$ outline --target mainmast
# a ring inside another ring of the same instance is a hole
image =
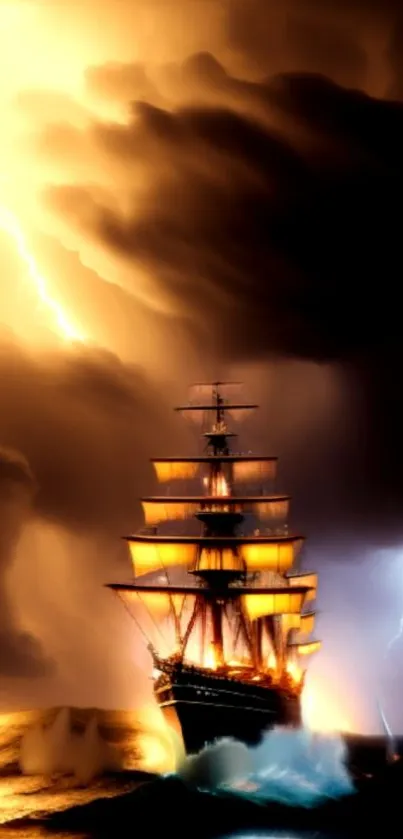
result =
[[[232,387],[237,383],[217,382],[211,384],[200,384],[193,387],[204,395],[211,391],[211,402],[205,401],[179,406],[176,410],[182,413],[198,411],[212,418],[212,422],[204,420],[207,427],[203,434],[206,453],[210,460],[205,478],[206,495],[211,499],[211,503],[201,504],[195,515],[203,527],[202,534],[205,539],[213,540],[234,539],[238,526],[245,520],[241,504],[231,503],[233,487],[233,471],[229,463],[226,475],[224,471],[222,458],[230,457],[230,439],[237,437],[236,433],[229,429],[226,420],[228,412],[249,411],[255,409],[257,405],[245,403],[225,403],[222,391]],[[212,552],[207,552],[203,543],[199,546],[195,567],[191,572],[209,589],[209,598],[207,604],[203,596],[194,608],[201,611],[204,622],[210,612],[213,639],[212,643],[213,657],[218,667],[224,666],[225,660],[223,622],[225,610],[228,604],[228,586],[237,581],[245,581],[246,567],[235,548],[217,548],[220,542],[216,541]],[[239,629],[251,657],[256,662],[256,652],[242,612],[238,610]]]
[[[200,425],[204,452],[197,457],[152,459],[159,483],[167,485],[184,482],[191,492],[142,498],[146,526],[153,529],[127,537],[136,580],[132,585],[111,585],[128,604],[136,596],[160,621],[170,613],[175,626],[176,654],[182,661],[189,657],[189,646],[197,629],[202,652],[200,664],[217,668],[228,666],[236,646],[240,645],[255,672],[267,670],[273,657],[276,664],[270,668],[280,677],[289,662],[302,653],[302,648],[319,642],[307,642],[304,635],[308,626],[305,604],[315,598],[317,583],[316,574],[291,573],[304,537],[288,533],[289,496],[272,492],[278,458],[243,455],[230,449],[237,436],[229,422],[257,408],[256,404],[229,401],[227,394],[240,386],[232,381],[193,385],[193,399],[175,409]],[[179,585],[169,581],[172,568],[183,569],[186,578]],[[193,521],[193,531],[175,535],[171,528],[179,522],[186,526]],[[309,630],[313,628],[314,613],[310,612]],[[163,571],[163,581],[153,579]]]

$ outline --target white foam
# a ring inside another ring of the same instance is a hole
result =
[[[350,794],[355,790],[346,765],[346,746],[340,735],[314,733],[307,729],[289,729],[278,727],[267,733],[259,747],[248,747],[232,739],[224,739],[202,749],[199,754],[187,757],[179,770],[179,775],[186,781],[204,789],[229,791],[262,801],[275,801],[290,805],[310,807],[326,799],[335,798]]]
[[[119,769],[120,764],[116,750],[102,739],[99,733],[97,720],[94,715],[88,722],[82,735],[74,734],[71,729],[70,711],[67,707],[59,711],[51,725],[47,727],[38,725],[28,730],[22,739],[19,762],[21,771],[27,775],[43,775],[60,774],[73,775],[80,784],[85,784],[104,771],[111,771]]]

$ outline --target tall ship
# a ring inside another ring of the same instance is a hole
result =
[[[187,753],[194,753],[218,738],[232,737],[252,745],[259,742],[264,731],[276,725],[301,725],[301,697],[305,678],[304,660],[320,648],[320,642],[312,639],[315,617],[311,602],[316,599],[317,574],[299,568],[303,536],[288,532],[289,496],[274,492],[277,458],[235,451],[239,419],[259,406],[236,399],[237,382],[192,385],[189,402],[175,409],[198,423],[202,443],[198,457],[158,458],[152,460],[158,482],[165,488],[165,494],[141,498],[146,525],[137,533],[127,537],[134,573],[131,583],[109,583],[109,587],[121,598],[147,640],[155,696],[169,725],[180,734]]]

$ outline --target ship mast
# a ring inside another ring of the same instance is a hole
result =
[[[201,649],[199,665],[218,669],[230,666],[229,638],[236,644],[240,643],[254,672],[258,674],[268,669],[268,645],[276,662],[271,668],[281,679],[291,661],[304,652],[313,652],[316,643],[305,639],[306,629],[312,630],[314,613],[304,611],[305,604],[315,598],[317,582],[316,574],[291,573],[304,537],[289,534],[286,523],[289,507],[289,496],[264,492],[264,484],[272,483],[275,476],[277,458],[245,455],[231,451],[230,443],[238,436],[227,420],[255,409],[258,405],[228,400],[225,395],[236,383],[217,382],[193,386],[201,399],[194,399],[174,409],[202,426],[203,454],[192,458],[161,458],[152,460],[160,484],[183,481],[201,484],[203,491],[185,495],[152,496],[142,499],[146,525],[153,529],[127,537],[136,578],[133,584],[110,584],[128,604],[138,597],[160,621],[170,615],[175,628],[176,658],[183,661],[189,660],[189,645],[198,629]],[[198,523],[201,529],[196,533],[172,535],[172,523]],[[171,568],[181,568],[191,577],[179,585],[170,581]],[[259,493],[244,492],[250,484],[259,486]],[[164,583],[153,578],[163,571]],[[213,661],[207,664],[211,652]]]
[[[203,435],[206,443],[205,452],[211,459],[205,481],[208,495],[213,499],[226,499],[232,495],[232,471],[230,467],[226,478],[223,472],[222,458],[230,455],[229,439],[237,435],[228,429],[225,414],[226,410],[247,411],[255,409],[257,405],[236,403],[226,406],[220,389],[232,384],[218,381],[210,385],[200,385],[200,389],[211,389],[211,403],[198,404],[196,410],[213,414],[213,420]],[[203,542],[199,547],[195,568],[192,572],[209,589],[209,598],[207,604],[203,596],[196,603],[194,609],[202,614],[202,620],[206,623],[209,611],[212,630],[212,648],[214,661],[219,668],[225,664],[223,621],[224,611],[228,601],[228,584],[245,579],[245,565],[237,558],[235,550],[230,568],[226,567],[223,553],[218,552],[218,565],[212,566],[204,562]],[[222,540],[226,537],[234,537],[238,526],[243,520],[243,513],[226,505],[213,504],[201,507],[196,513],[196,517],[203,523],[203,538]],[[257,663],[256,652],[242,612],[238,614],[240,631],[251,658]],[[179,406],[176,410],[182,413],[195,411],[195,404]]]

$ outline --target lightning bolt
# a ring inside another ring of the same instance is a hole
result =
[[[21,260],[26,266],[28,276],[34,287],[38,298],[42,304],[50,313],[59,333],[65,341],[84,343],[86,339],[84,333],[79,330],[69,318],[65,312],[62,305],[50,294],[48,282],[42,274],[33,255],[30,250],[20,223],[16,215],[5,204],[0,204],[0,229],[10,237]]]
[[[389,725],[380,700],[378,697],[377,702],[378,711],[385,735],[387,746],[387,756],[388,760],[396,760],[400,758],[396,751],[395,738],[393,732]],[[385,655],[386,660],[390,651],[394,645],[403,635],[403,614],[402,614],[399,621],[397,633],[390,639],[387,645]]]
[[[387,646],[387,653],[391,650],[392,646],[402,637],[403,633],[403,613],[402,615],[399,622],[399,627],[397,632],[395,636],[392,637]]]
[[[377,702],[378,711],[384,732],[386,741],[386,756],[388,761],[396,761],[399,757],[396,750],[395,738],[391,729],[389,725],[380,700],[378,697]]]

